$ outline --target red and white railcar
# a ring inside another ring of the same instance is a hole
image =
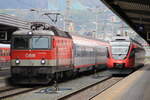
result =
[[[133,68],[138,67],[144,64],[145,52],[144,48],[138,43],[135,42],[131,40],[127,37],[116,36],[118,37],[114,39],[116,40],[111,41],[110,44],[109,53],[107,61],[107,67],[110,68]]]

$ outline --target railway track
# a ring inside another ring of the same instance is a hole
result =
[[[11,97],[24,93],[32,91],[38,89],[39,87],[32,88],[28,88],[14,87],[2,87],[0,90],[0,100],[2,100],[6,98]]]
[[[92,85],[82,89],[78,91],[74,92],[73,93],[60,98],[57,100],[79,100],[80,99],[85,100],[89,100],[101,93],[103,92],[117,83],[125,77],[110,77],[108,78],[107,79]]]
[[[54,86],[50,85],[52,86],[47,86],[43,87],[45,86],[41,87],[28,88],[22,87],[17,87],[15,86],[16,87],[12,86],[1,87],[0,90],[0,100],[3,99],[5,99],[9,97],[10,98],[14,96],[18,96],[18,95],[32,91],[40,88],[43,89],[41,88],[46,88],[47,87],[51,88]],[[59,84],[65,83],[64,84],[70,81],[71,81],[73,80],[68,80],[68,81],[60,83]],[[83,77],[79,77],[74,79],[77,80]],[[106,71],[101,71],[104,72]],[[91,76],[93,75],[88,75]]]
[[[59,86],[57,91],[53,91],[54,86],[50,85],[52,86],[35,87],[31,88],[19,87],[5,87],[0,89],[0,100],[9,100],[24,99],[25,96],[26,98],[26,100],[31,100],[30,96],[32,96],[35,94],[39,96],[33,97],[31,99],[42,100],[43,95],[48,96],[43,98],[45,98],[53,100],[77,100],[77,98],[83,95],[83,96],[84,97],[79,99],[86,100],[88,99],[82,99],[85,97],[91,98],[97,94],[103,91],[104,91],[110,87],[115,84],[122,79],[124,78],[120,77],[115,77],[115,78],[111,76],[111,73],[107,74],[109,73],[106,71],[102,71],[97,74],[97,77],[94,76],[96,75],[92,75],[80,77],[72,80],[67,80],[69,81],[59,83],[58,86]],[[93,93],[88,92],[90,91],[94,91],[92,90],[96,91]],[[96,87],[96,90],[95,90],[91,88]],[[85,95],[90,95],[89,97]],[[44,92],[41,91],[45,90],[44,91]],[[82,94],[83,92],[84,94],[84,95]],[[65,90],[60,90],[63,89]],[[23,94],[24,96],[21,95]],[[100,84],[100,88],[99,86]],[[85,91],[87,92],[84,92]],[[89,94],[86,94],[87,93]],[[47,94],[49,95],[46,95]]]
[[[15,87],[12,87],[8,86],[6,87],[1,87],[0,90],[0,95],[3,91],[4,92],[15,89]]]

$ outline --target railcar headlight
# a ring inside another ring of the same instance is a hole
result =
[[[41,64],[45,64],[46,63],[45,59],[42,59],[41,62]]]
[[[18,59],[14,62],[17,64],[21,63],[20,62],[20,60]]]

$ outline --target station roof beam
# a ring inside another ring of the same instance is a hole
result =
[[[148,0],[100,0],[109,8],[123,20],[132,28],[142,37],[147,41],[150,43],[150,1]]]
[[[13,16],[5,14],[0,14],[0,43],[9,43],[10,42],[12,33],[17,30],[21,28],[22,29],[29,29],[30,27],[29,22],[21,19],[15,16]]]

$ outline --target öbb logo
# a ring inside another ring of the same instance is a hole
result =
[[[36,57],[36,55],[34,54],[28,53],[30,54],[25,54],[25,57],[29,57],[30,58]]]

